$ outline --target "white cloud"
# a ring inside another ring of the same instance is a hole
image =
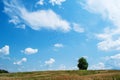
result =
[[[120,60],[120,54],[115,54],[117,55],[109,56],[104,57],[105,60],[111,60],[109,59],[116,60]]]
[[[111,56],[107,56],[103,59],[105,59],[105,65],[111,67],[113,69],[120,69],[120,54],[118,54]]]
[[[11,23],[15,24],[16,25],[20,23],[20,21],[18,17],[19,16],[12,16],[12,19],[8,21]]]
[[[50,29],[55,30],[60,29],[61,31],[66,32],[70,30],[70,27],[68,22],[66,21],[61,19],[60,16],[59,16],[56,14],[51,10],[42,10],[34,12],[32,12],[30,13],[24,10],[22,11],[23,15],[23,19],[28,22],[32,29],[37,30],[41,29],[42,28]],[[34,18],[33,16],[34,14]]]
[[[50,2],[53,6],[56,5],[63,5],[61,4],[67,0],[49,0],[49,4]]]
[[[115,55],[103,57],[103,62],[98,62],[100,63],[92,65],[87,69],[91,70],[95,70],[108,69],[120,69],[120,54],[115,54]]]
[[[55,64],[55,59],[51,58],[47,61],[45,61],[45,65],[51,66],[54,62]]]
[[[83,33],[84,32],[84,28],[82,28],[79,24],[73,23],[73,30],[79,33]]]
[[[17,25],[16,29],[17,28],[25,29],[26,25],[22,23],[22,25],[20,19],[19,20],[18,16],[11,16],[12,18],[10,21],[9,19],[9,23],[13,23],[16,27]]]
[[[27,58],[22,58],[21,60],[13,63],[13,64],[20,65],[24,62],[27,62]]]
[[[57,43],[55,44],[54,45],[55,48],[60,48],[64,47],[64,45],[60,43]]]
[[[120,50],[120,36],[118,32],[120,31],[119,29],[115,31],[116,30],[112,30],[112,32],[110,29],[106,29],[105,28],[104,33],[98,34],[96,35],[98,39],[102,40],[102,41],[98,43],[98,48],[101,50],[107,51],[112,50]]]
[[[9,55],[9,47],[10,46],[6,45],[0,49],[0,54],[7,55]]]
[[[40,0],[35,4],[44,5],[44,0]]]
[[[85,0],[85,3],[82,3],[82,4],[87,11],[88,9],[88,11],[93,13],[100,14],[105,21],[107,20],[111,22],[113,25],[113,26],[108,27],[110,28],[105,28],[105,31],[103,33],[99,34],[97,34],[98,38],[102,41],[99,43],[98,44],[98,48],[105,51],[112,50],[120,50],[120,46],[119,48],[120,44],[120,12],[119,8],[120,10],[120,4],[119,6],[120,0]]]
[[[110,56],[111,59],[120,59],[120,54],[117,54],[113,56]]]
[[[103,62],[107,70],[108,69],[120,69],[120,54],[115,54],[115,55],[103,57],[104,62]]]
[[[101,62],[100,63],[93,65],[88,68],[90,70],[102,70],[106,69],[105,66],[105,64]]]
[[[24,24],[22,24],[15,27],[18,28],[25,29],[26,27],[26,25]]]
[[[31,55],[29,54],[34,54],[38,52],[38,49],[28,48],[24,49],[26,50],[22,50],[23,53],[27,54]]]
[[[91,12],[99,14],[104,18],[111,20],[116,26],[119,26],[120,25],[119,21],[120,23],[119,19],[120,21],[120,13],[119,15],[120,12],[119,7],[120,9],[120,4],[119,6],[120,1],[118,0],[113,1],[115,0],[96,0],[98,1],[94,0],[85,0],[85,4],[84,5],[87,10]]]
[[[25,7],[20,4],[19,3],[19,2],[15,0],[7,1],[5,0],[4,3],[5,7],[4,8],[5,13],[8,14],[13,20],[13,16],[17,16],[19,19],[22,25],[23,22],[24,24],[29,26],[31,28],[35,30],[39,30],[43,28],[47,29],[56,30],[60,30],[64,32],[66,32],[70,31],[71,28],[69,22],[67,22],[67,21],[63,19],[57,14],[52,10],[51,9],[47,10],[42,10],[32,11],[28,11]],[[15,24],[19,22],[15,19],[16,20],[8,21],[10,22],[14,22]]]

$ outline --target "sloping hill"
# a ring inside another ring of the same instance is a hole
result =
[[[116,70],[87,70],[89,71],[81,70],[82,71],[76,70],[71,70],[73,71],[66,70],[68,71],[46,71],[34,72],[30,72],[14,73],[4,73],[0,74],[0,80],[120,80],[120,71]]]

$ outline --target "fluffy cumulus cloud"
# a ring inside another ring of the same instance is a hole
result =
[[[73,29],[75,32],[82,33],[84,32],[84,28],[82,28],[79,24],[75,23],[73,23]]]
[[[64,47],[64,45],[60,43],[57,43],[55,44],[54,45],[55,48],[60,48]]]
[[[51,66],[54,62],[55,64],[55,59],[51,58],[49,60],[45,61],[45,65]]]
[[[25,7],[18,2],[20,1],[14,0],[10,0],[12,1],[6,0],[4,0],[4,6],[5,4],[4,11],[7,15],[8,14],[11,19],[9,22],[16,24],[23,24],[27,25],[34,30],[40,30],[42,28],[54,30],[60,30],[64,32],[66,32],[70,31],[71,28],[69,22],[67,22],[67,21],[63,19],[57,14],[52,10],[51,9],[45,10],[30,11]],[[39,3],[42,4],[42,2]]]
[[[9,55],[9,47],[10,46],[6,45],[0,49],[0,54],[7,55]]]
[[[24,49],[26,50],[22,50],[23,53],[27,54],[31,55],[29,54],[34,54],[38,52],[38,49],[28,48]]]
[[[20,65],[24,62],[27,62],[27,58],[22,58],[22,59],[18,61],[13,63],[13,64]]]
[[[119,48],[120,44],[120,12],[119,8],[120,10],[120,4],[119,6],[120,0],[84,0],[86,1],[82,3],[82,4],[86,10],[87,10],[92,13],[95,13],[101,15],[104,20],[106,21],[107,20],[109,21],[114,25],[106,28],[105,28],[103,33],[99,34],[97,34],[98,39],[99,39],[102,41],[98,43],[98,48],[101,50],[107,51],[110,50],[120,50],[120,46]]]
[[[49,0],[49,4],[50,2],[53,6],[56,5],[63,5],[61,4],[67,0]]]

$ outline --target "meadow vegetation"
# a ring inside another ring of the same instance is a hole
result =
[[[120,71],[118,70],[67,70],[65,71],[48,71],[32,72],[26,72],[10,73],[1,73],[0,76],[0,80],[120,80]]]

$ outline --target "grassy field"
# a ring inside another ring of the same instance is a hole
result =
[[[77,70],[73,70],[69,71],[70,70],[66,71],[48,71],[32,72],[28,72],[12,73],[4,73],[0,74],[0,80],[120,80],[120,71],[116,70],[87,70],[89,71],[81,70],[82,71]]]

